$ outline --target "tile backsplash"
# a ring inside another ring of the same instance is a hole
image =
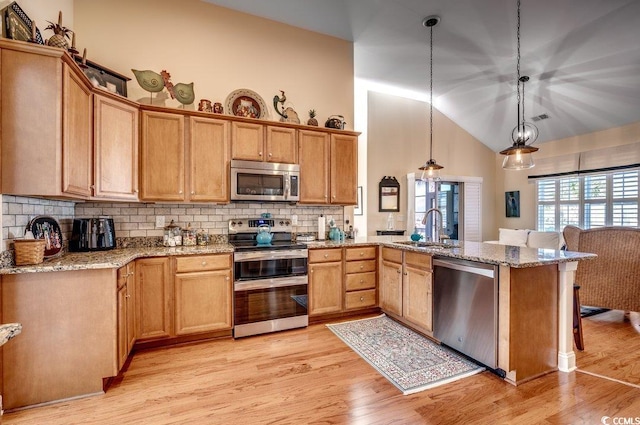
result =
[[[190,223],[192,228],[208,230],[210,234],[226,235],[228,231],[228,220],[236,218],[259,217],[261,213],[268,212],[275,218],[290,218],[295,214],[298,218],[298,224],[292,229],[297,233],[317,233],[317,217],[322,213],[326,217],[333,217],[339,227],[344,228],[344,208],[340,206],[305,206],[276,203],[235,203],[224,205],[194,204],[161,204],[96,202],[82,202],[62,201],[2,195],[2,238],[4,242],[1,250],[9,250],[9,244],[13,239],[22,237],[26,226],[30,219],[37,215],[50,215],[59,221],[65,241],[69,239],[73,218],[95,217],[103,215],[113,217],[117,238],[161,237],[164,229],[155,227],[156,217],[163,216],[167,225],[173,220],[183,228]]]

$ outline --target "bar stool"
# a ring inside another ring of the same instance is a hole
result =
[[[580,310],[580,306],[579,293],[580,286],[574,284],[573,291],[573,329],[574,341],[577,349],[584,352],[584,346],[582,326]]]

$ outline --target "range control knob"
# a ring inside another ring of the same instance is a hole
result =
[[[235,227],[236,223],[235,221],[232,221],[230,224],[231,227]]]

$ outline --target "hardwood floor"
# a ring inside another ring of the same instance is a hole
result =
[[[603,416],[614,418],[640,418],[640,364],[637,357],[640,347],[640,314],[631,312],[631,322],[622,320],[622,312],[611,312],[584,319],[586,351],[578,354],[579,371],[572,373],[553,373],[515,388],[488,372],[406,397],[320,323],[309,328],[235,340],[230,339],[140,352],[135,354],[128,368],[105,394],[4,414],[3,424],[268,424],[600,424]]]

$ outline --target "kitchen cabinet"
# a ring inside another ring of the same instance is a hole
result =
[[[326,249],[309,249],[308,267],[309,285],[308,291],[309,293],[309,316],[331,313],[337,313],[343,311],[343,290],[342,281],[343,277],[342,254],[342,248],[330,248]]]
[[[344,304],[345,310],[349,310],[367,308],[376,306],[377,268],[376,264],[377,250],[375,246],[368,246],[364,247],[347,247],[344,249],[345,263],[345,299]]]
[[[225,120],[191,116],[186,120],[183,114],[144,110],[141,114],[141,150],[140,173],[141,177],[140,200],[152,201],[218,202],[223,203],[229,202],[229,147],[228,134],[229,122]],[[189,131],[184,131],[187,124]]]
[[[354,205],[358,202],[356,198],[357,182],[357,136],[337,134],[331,134],[319,131],[299,130],[298,134],[301,189],[300,204],[327,204]]]
[[[184,132],[184,116],[179,114],[144,110],[141,114],[140,167],[140,199],[144,201],[184,201],[184,161],[185,155]]]
[[[94,173],[93,196],[101,200],[106,199],[134,201],[138,200],[138,109],[135,103],[104,93],[106,94],[94,94]]]
[[[230,199],[229,185],[230,181],[229,172],[230,155],[229,142],[229,122],[225,120],[191,116],[189,120],[190,135],[189,140],[189,184],[188,200],[195,202],[205,202],[228,203]]]
[[[118,371],[122,369],[134,345],[136,339],[135,320],[135,262],[131,262],[117,270],[117,337]]]
[[[172,324],[171,320],[173,285],[173,281],[170,275],[170,259],[165,257],[149,258],[136,260],[136,285],[135,294],[137,337],[138,341],[150,339],[169,338],[172,334]]]
[[[83,199],[90,197],[93,173],[92,146],[92,97],[91,84],[74,62],[63,50],[0,39],[0,91],[2,95],[0,100],[1,180],[1,193],[8,194],[45,196]]]
[[[241,160],[263,161],[277,163],[288,163],[292,164],[297,163],[297,136],[295,128],[272,126],[267,126],[260,124],[237,121],[233,121],[231,127],[231,139],[232,159]]]
[[[432,268],[431,255],[382,247],[380,291],[380,306],[384,312],[399,320],[407,323],[418,330],[429,334],[433,332],[432,319],[433,313]]]
[[[208,255],[181,257],[175,258],[175,304],[174,319],[176,335],[185,335],[210,331],[231,330],[232,326],[232,296],[233,292],[231,276],[232,258],[231,254],[221,254],[217,255]]]

